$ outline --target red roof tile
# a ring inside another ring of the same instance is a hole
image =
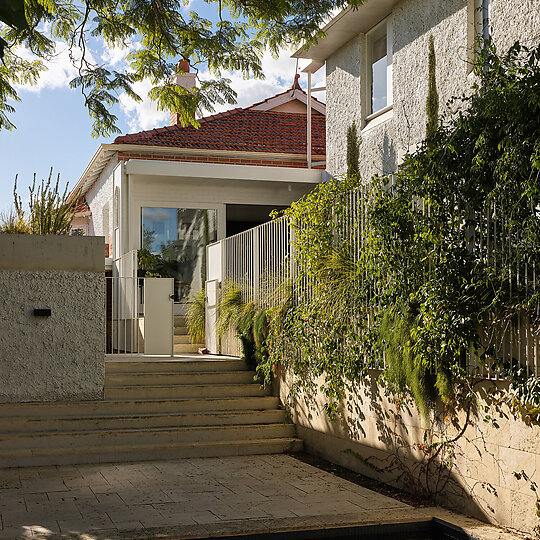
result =
[[[87,203],[83,200],[79,200],[76,207],[76,214],[87,212],[91,211]]]
[[[117,137],[114,143],[185,148],[250,152],[267,152],[301,154],[306,154],[307,124],[306,114],[268,111],[258,111],[239,108],[199,119],[200,127],[197,129],[192,126],[183,127],[179,125],[169,126]],[[325,116],[315,114],[312,118],[312,154],[317,155],[325,155]]]

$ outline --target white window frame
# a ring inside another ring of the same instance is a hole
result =
[[[392,15],[390,15],[369,30],[365,35],[365,45],[364,49],[365,53],[363,56],[365,69],[364,68],[365,89],[363,93],[364,100],[364,127],[373,120],[392,110],[393,106],[393,25]],[[386,68],[387,88],[387,103],[385,107],[375,112],[372,111],[373,96],[372,95],[372,67],[371,60],[372,54],[371,45],[372,41],[370,36],[380,30],[381,26],[386,26],[386,56],[387,64]]]

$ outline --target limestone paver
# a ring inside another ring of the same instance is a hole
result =
[[[286,455],[214,457],[154,462],[25,468],[0,470],[0,538],[68,539],[89,540],[149,538],[164,536],[191,538],[277,530],[297,530],[371,523],[380,516],[379,520],[408,519],[424,515],[406,504],[354,484]]]

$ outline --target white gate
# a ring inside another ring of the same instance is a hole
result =
[[[144,325],[142,329],[144,338],[144,354],[149,355],[164,355],[173,356],[173,314],[174,282],[174,278],[144,278]]]

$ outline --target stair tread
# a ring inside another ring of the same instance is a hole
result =
[[[17,449],[15,453],[0,452],[0,459],[16,457],[33,456],[74,455],[97,454],[115,453],[120,451],[125,453],[132,453],[138,451],[147,451],[156,452],[162,450],[170,450],[186,448],[195,448],[233,446],[265,445],[278,443],[283,444],[289,444],[302,443],[301,439],[294,437],[273,437],[269,438],[261,438],[219,441],[192,441],[169,443],[165,445],[161,446],[155,444],[131,445],[128,450],[122,446],[120,450],[117,445],[111,446],[107,446],[79,448],[63,448],[59,447],[53,448]]]
[[[277,396],[236,396],[210,397],[200,396],[202,397],[180,398],[160,398],[138,399],[116,399],[92,400],[77,402],[72,401],[42,402],[34,402],[6,403],[0,404],[0,413],[4,405],[6,408],[15,406],[18,408],[51,408],[65,406],[72,406],[104,404],[113,404],[117,403],[123,405],[131,403],[141,404],[142,403],[150,403],[155,404],[160,402],[165,403],[183,403],[191,401],[233,400],[252,399],[277,399]]]
[[[0,417],[0,423],[5,422],[13,423],[15,420],[29,422],[58,421],[72,421],[74,422],[82,420],[105,420],[116,419],[120,420],[127,419],[152,418],[175,417],[181,417],[197,415],[211,416],[243,415],[248,416],[254,414],[284,412],[284,409],[270,409],[225,410],[213,411],[200,411],[178,412],[119,414],[103,414],[81,415],[65,417],[44,417],[40,418],[34,417],[23,417],[25,416],[5,418]]]
[[[207,431],[211,430],[224,431],[242,428],[243,429],[260,429],[280,427],[288,427],[294,425],[289,423],[274,423],[264,424],[237,424],[210,426],[196,426],[162,427],[140,428],[122,428],[106,429],[80,430],[76,430],[60,432],[56,431],[51,431],[24,433],[13,432],[0,435],[0,442],[9,440],[20,439],[32,439],[38,437],[65,437],[81,435],[114,434],[144,433],[161,432],[159,433],[190,431]]]

